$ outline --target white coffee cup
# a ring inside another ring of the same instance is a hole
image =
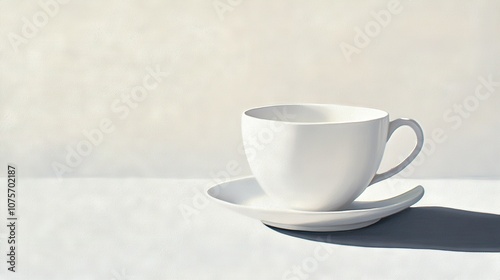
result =
[[[292,209],[315,211],[339,210],[349,205],[370,185],[392,176],[404,169],[419,153],[423,145],[423,131],[416,121],[408,119],[397,119],[389,122],[389,113],[377,109],[329,104],[291,104],[255,108],[245,111],[242,116],[242,132],[244,148],[252,172],[263,189],[270,197]],[[408,157],[397,166],[381,174],[376,174],[380,164],[387,141],[395,130],[404,124],[413,129],[417,138],[417,145]]]

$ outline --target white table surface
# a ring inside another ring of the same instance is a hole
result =
[[[112,279],[121,280],[144,279],[500,279],[500,181],[488,180],[392,180],[380,183],[363,193],[363,199],[385,198],[407,190],[418,184],[425,186],[426,194],[414,207],[420,207],[402,213],[364,229],[347,233],[299,234],[292,232],[282,233],[267,227],[259,222],[221,208],[201,195],[210,180],[136,179],[20,179],[18,185],[17,273],[8,272],[5,260],[7,229],[5,225],[0,226],[0,251],[3,256],[0,265],[0,279]],[[7,224],[6,215],[6,192],[4,187],[0,195],[3,224]],[[474,252],[482,249],[492,252]]]

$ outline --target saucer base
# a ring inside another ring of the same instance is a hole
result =
[[[422,186],[418,186],[397,196],[377,201],[355,201],[344,210],[332,211],[307,211],[286,209],[279,205],[264,192],[257,181],[254,177],[247,177],[218,184],[208,189],[207,194],[213,201],[226,208],[248,217],[261,221],[267,225],[279,228],[292,230],[324,232],[329,231],[344,231],[357,229],[368,226],[375,223],[381,219],[402,211],[414,204],[422,198],[424,194],[424,190]]]
[[[266,225],[283,229],[299,231],[322,232],[346,231],[351,230],[357,229],[369,226],[379,221],[381,219],[375,219],[373,220],[367,221],[359,223],[355,223],[342,225],[318,226],[298,225],[292,225],[282,224],[264,221],[261,222]]]

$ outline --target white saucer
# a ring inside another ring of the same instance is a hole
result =
[[[317,212],[309,211],[291,210],[277,204],[265,194],[254,177],[248,177],[219,184],[212,187],[207,190],[207,194],[211,199],[224,207],[249,217],[262,221],[264,224],[285,229],[307,231],[339,231],[356,229],[368,226],[375,223],[383,218],[399,212],[409,207],[421,199],[424,194],[424,190],[422,186],[418,186],[400,195],[385,200],[375,201],[354,201],[347,209],[339,211],[331,211]]]

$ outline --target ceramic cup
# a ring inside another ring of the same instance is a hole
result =
[[[420,152],[424,139],[422,129],[416,121],[409,119],[396,119],[390,122],[388,113],[377,109],[329,104],[290,104],[255,108],[245,111],[242,116],[242,127],[243,145],[251,170],[264,191],[276,201],[292,209],[314,211],[324,211],[339,210],[349,205],[370,185],[392,176],[404,169]],[[380,164],[387,141],[396,129],[406,125],[414,130],[417,140],[416,147],[406,159],[395,167],[384,173],[376,174]]]

